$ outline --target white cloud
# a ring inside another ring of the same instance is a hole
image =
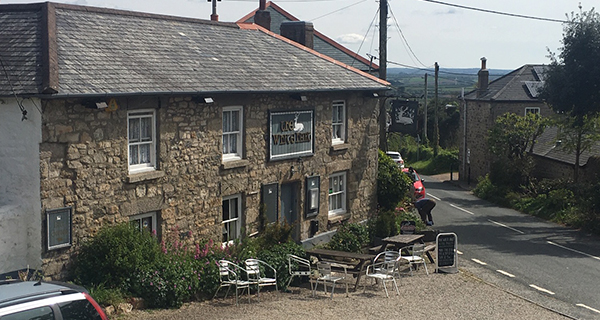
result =
[[[358,34],[352,33],[350,34],[346,34],[338,36],[336,40],[337,41],[343,44],[353,44],[362,42],[364,40],[364,36]]]

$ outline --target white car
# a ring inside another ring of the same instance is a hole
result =
[[[404,168],[404,161],[402,158],[400,153],[399,152],[391,151],[387,151],[386,154],[387,155],[392,158],[392,159],[400,168]]]

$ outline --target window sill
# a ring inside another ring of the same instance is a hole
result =
[[[328,216],[328,224],[332,225],[343,221],[351,218],[351,214],[348,212],[344,213],[343,213],[331,215]]]
[[[350,146],[346,143],[339,143],[341,144],[336,144],[332,145],[330,150],[333,152],[340,151],[344,151],[348,149],[349,147]]]
[[[249,165],[249,161],[244,159],[240,160],[238,160],[226,161],[222,163],[221,168],[221,169],[225,170],[237,168],[245,167]]]
[[[158,179],[165,176],[166,175],[164,171],[156,170],[152,171],[138,173],[127,175],[127,182],[129,183],[133,183],[145,181]]]

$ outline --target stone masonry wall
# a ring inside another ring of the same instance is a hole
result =
[[[361,221],[376,209],[376,193],[378,126],[378,100],[364,97],[361,93],[307,93],[307,102],[293,100],[286,94],[238,95],[214,95],[214,103],[206,104],[190,97],[117,98],[119,109],[113,112],[87,108],[78,100],[50,100],[43,103],[42,141],[40,149],[42,219],[45,220],[45,210],[71,206],[73,210],[73,247],[43,252],[43,270],[47,278],[62,279],[67,277],[72,255],[82,240],[94,235],[101,227],[127,221],[133,215],[157,211],[158,233],[163,235],[175,228],[184,235],[190,230],[192,239],[207,238],[220,240],[222,215],[221,210],[222,197],[242,193],[244,226],[248,235],[256,231],[262,184],[298,182],[299,233],[302,240],[308,238],[310,221],[304,219],[305,177],[315,175],[321,176],[321,188],[319,214],[316,218],[321,226],[319,232],[323,232],[337,223],[328,217],[328,175],[340,171],[347,171],[347,214],[337,218]],[[313,109],[315,113],[315,155],[300,160],[268,161],[268,110],[282,110]],[[128,175],[127,111],[138,108],[157,109],[158,170],[148,173]],[[244,106],[244,159],[233,165],[222,165],[222,107]],[[333,148],[331,144],[332,100],[345,100],[347,107],[347,144]],[[293,174],[290,169],[293,164],[296,169]]]

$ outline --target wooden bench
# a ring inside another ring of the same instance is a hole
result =
[[[354,253],[341,251],[322,249],[312,249],[305,251],[310,255],[317,257],[321,261],[332,262],[332,271],[344,272],[344,267],[346,268],[346,272],[356,277],[354,289],[356,291],[362,274],[366,273],[366,266],[371,263],[375,256],[370,254]]]
[[[430,244],[425,247],[424,250],[427,256],[431,263],[434,263],[434,260],[430,252],[432,252],[436,250],[436,244]]]

